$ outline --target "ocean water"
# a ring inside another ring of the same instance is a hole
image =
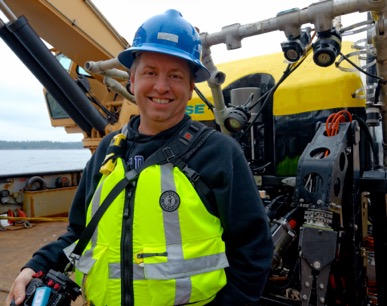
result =
[[[51,171],[74,170],[83,169],[91,156],[91,152],[87,149],[75,149],[73,150],[0,150],[0,175],[15,174],[20,174]]]

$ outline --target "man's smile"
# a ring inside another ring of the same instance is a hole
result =
[[[157,104],[167,104],[173,101],[173,100],[168,99],[154,98],[150,98],[152,101],[153,102]]]

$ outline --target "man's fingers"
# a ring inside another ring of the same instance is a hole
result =
[[[13,305],[18,305],[22,304],[25,299],[26,295],[26,288],[29,283],[32,279],[33,274],[36,272],[29,268],[25,268],[19,273],[11,287],[10,292],[7,298],[6,299],[6,306]]]

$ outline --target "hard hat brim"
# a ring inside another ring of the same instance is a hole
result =
[[[117,57],[120,63],[129,69],[130,69],[132,65],[135,58],[135,52],[142,52],[146,51],[160,53],[178,57],[186,60],[190,63],[194,65],[197,70],[194,72],[195,78],[195,82],[199,83],[207,80],[210,78],[210,74],[206,67],[202,64],[199,60],[193,59],[191,55],[187,53],[187,54],[181,50],[175,50],[177,49],[172,47],[166,46],[162,46],[159,44],[154,44],[147,43],[146,45],[135,47],[131,47],[121,52]]]

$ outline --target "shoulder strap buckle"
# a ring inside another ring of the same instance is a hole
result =
[[[180,170],[188,177],[188,179],[194,184],[200,177],[200,175],[194,170],[190,168],[186,165]]]
[[[162,148],[163,153],[168,163],[171,163],[174,158],[176,157],[171,148],[168,146],[169,147]]]

